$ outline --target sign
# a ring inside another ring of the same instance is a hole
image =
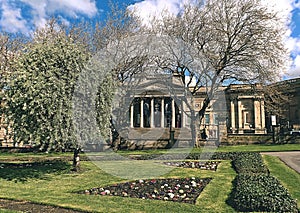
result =
[[[272,126],[276,126],[276,115],[271,115],[271,124]]]

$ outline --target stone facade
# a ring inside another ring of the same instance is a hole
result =
[[[196,127],[195,132],[191,128],[194,119],[201,108],[206,94],[205,88],[201,88],[198,92],[192,95],[182,84],[180,78],[175,76],[158,78],[156,77],[147,76],[135,87],[130,90],[128,109],[123,109],[128,119],[127,125],[118,130],[123,140],[119,143],[119,148],[130,149],[164,148],[174,144],[179,147],[183,147],[190,146],[191,138],[196,137],[199,144],[209,141],[216,141],[223,144],[242,144],[272,142],[274,139],[271,134],[275,127],[271,126],[271,114],[266,111],[264,92],[261,84],[234,84],[227,86],[220,87],[211,100],[210,104],[202,118],[201,125]],[[284,108],[282,116],[277,116],[277,125],[278,133],[285,127],[284,133],[287,135],[300,133],[300,78],[283,82],[289,85],[284,93],[290,96],[291,100],[287,105],[280,106]],[[0,132],[0,144],[3,146],[13,146],[13,142],[6,139],[7,133],[4,128],[2,122]]]
[[[253,133],[256,134],[266,134],[265,114],[264,99],[264,95],[262,89],[260,85],[230,85],[226,90],[226,95],[228,102],[228,108],[230,116],[229,121],[230,119],[230,133],[235,134]]]
[[[300,78],[296,79],[294,79],[286,81],[288,85],[287,90],[286,88],[285,94],[289,95],[290,97],[290,101],[284,106],[283,115],[278,118],[280,119],[278,122],[283,124],[284,125],[289,129],[292,131],[299,131],[300,129]]]
[[[278,117],[277,125],[272,127],[271,120],[271,114],[266,111],[264,90],[261,84],[233,84],[228,86],[220,87],[218,92],[216,92],[202,120],[201,124],[197,129],[197,143],[204,143],[208,141],[215,141],[224,144],[274,143],[272,131],[278,131],[278,136],[284,120],[289,122],[289,129],[300,129],[300,112],[299,108],[300,104],[300,79],[295,79],[285,82],[280,83],[290,84],[285,93],[292,98],[288,107],[282,104],[281,107],[290,109],[284,111],[285,113]],[[131,106],[131,127],[129,133],[130,137],[123,136],[128,141],[123,144],[123,148],[128,148],[127,142],[136,149],[143,148],[161,148],[167,146],[168,142],[171,138],[171,131],[173,131],[175,140],[178,146],[184,146],[192,138],[191,134],[190,125],[191,120],[189,115],[187,104],[183,102],[178,103],[179,98],[175,94],[167,95],[160,97],[155,96],[155,91],[150,87],[145,86],[141,83],[143,88],[148,91],[144,98],[144,102],[139,102],[137,107]],[[193,95],[193,105],[196,112],[200,110],[205,96],[205,87]],[[147,125],[136,125],[134,119],[139,119],[145,121],[141,104],[147,102],[149,121]],[[169,118],[166,113],[165,102],[170,102],[169,114],[172,117],[169,125]],[[285,139],[282,140],[290,141],[289,132],[285,132]],[[176,102],[169,96],[175,96]],[[145,79],[145,82],[151,81],[151,79]],[[136,109],[140,112],[136,114]],[[142,101],[143,98],[139,97]],[[180,84],[178,80],[177,84]],[[135,134],[130,133],[135,132]]]

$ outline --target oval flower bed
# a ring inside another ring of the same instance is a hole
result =
[[[217,169],[217,167],[220,162],[221,161],[204,161],[206,162],[200,161],[183,161],[179,162],[164,162],[165,165],[172,166],[187,168],[196,168],[204,170],[211,170],[216,171]]]
[[[168,201],[181,202],[193,204],[195,203],[197,198],[203,190],[208,183],[210,182],[211,178],[184,178],[180,179],[162,179],[142,180],[138,180],[130,182],[122,183],[117,184],[101,188],[94,188],[80,192],[89,195],[100,195],[117,196],[147,199],[163,200]]]

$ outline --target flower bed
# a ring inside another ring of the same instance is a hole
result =
[[[178,162],[164,162],[165,165],[172,166],[187,168],[195,168],[203,170],[211,170],[216,171],[217,169],[217,167],[220,162],[221,161],[180,161]]]
[[[162,179],[142,180],[138,180],[130,182],[122,183],[117,184],[100,188],[94,188],[80,192],[89,195],[117,196],[137,198],[144,199],[151,199],[186,203],[195,204],[196,200],[207,184],[210,182],[211,178],[183,178],[181,179]]]

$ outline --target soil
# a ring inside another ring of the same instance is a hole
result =
[[[196,200],[205,187],[210,181],[210,178],[202,178],[204,179],[196,178],[182,178],[180,179],[161,179],[139,180],[128,182],[122,183],[104,187],[94,188],[79,192],[79,193],[89,195],[112,196],[130,197],[144,199],[151,199],[168,201],[179,202],[194,204],[196,203]]]
[[[18,201],[14,200],[0,199],[0,209],[6,209],[11,210],[20,211],[28,213],[73,213],[82,213],[82,211],[78,211],[70,209],[65,208],[39,204],[26,201]]]

